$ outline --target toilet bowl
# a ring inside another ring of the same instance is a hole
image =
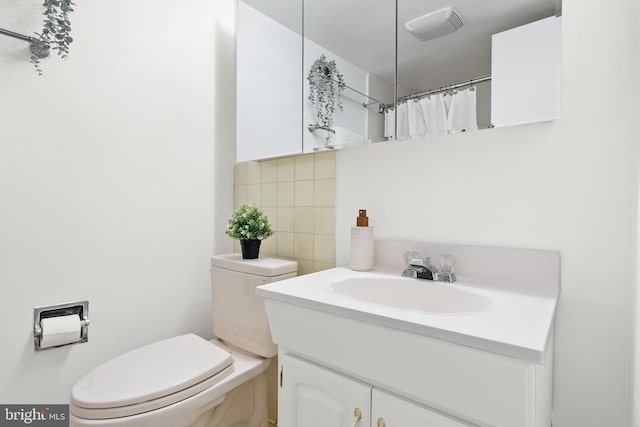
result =
[[[216,339],[208,341],[193,334],[183,335],[156,342],[121,355],[99,366],[80,379],[73,388],[70,401],[70,426],[167,427],[220,427],[231,426],[268,427],[267,396],[267,382],[264,372],[278,348],[272,343],[262,299],[255,294],[255,286],[296,276],[297,267],[296,262],[271,258],[242,260],[239,254],[212,256],[211,271],[213,329]]]

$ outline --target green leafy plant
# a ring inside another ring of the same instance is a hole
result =
[[[333,125],[333,116],[336,109],[343,110],[341,95],[346,87],[343,75],[338,70],[334,60],[328,61],[323,53],[319,58],[315,60],[310,69],[307,78],[309,85],[309,90],[308,101],[316,107],[317,124],[331,129]]]
[[[229,219],[226,234],[235,239],[246,240],[263,240],[271,236],[273,232],[267,216],[258,208],[254,206],[249,206],[245,204],[233,212],[231,218]]]
[[[75,4],[70,0],[44,0],[43,5],[45,9],[44,13],[43,28],[40,34],[36,33],[38,41],[31,45],[36,47],[37,51],[31,56],[31,61],[39,75],[42,75],[42,70],[40,66],[40,59],[47,54],[41,55],[37,53],[42,49],[48,50],[50,48],[57,51],[58,56],[63,60],[68,57],[70,45],[73,41],[71,34],[71,23],[69,18]],[[32,47],[32,53],[35,48]]]

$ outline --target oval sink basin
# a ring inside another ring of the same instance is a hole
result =
[[[389,278],[349,278],[331,285],[332,289],[338,294],[360,301],[408,310],[413,310],[434,313],[459,313],[483,311],[491,305],[491,299],[463,290],[455,288],[443,283],[401,277],[395,278]]]

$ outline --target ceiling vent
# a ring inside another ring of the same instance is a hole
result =
[[[421,41],[425,41],[437,38],[453,32],[460,28],[464,24],[461,16],[451,7],[448,7],[423,15],[405,23],[404,27]]]

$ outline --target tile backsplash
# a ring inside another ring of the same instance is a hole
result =
[[[236,164],[234,168],[234,209],[246,203],[262,208],[269,218],[276,234],[262,242],[260,254],[296,260],[299,265],[299,275],[335,267],[335,171],[336,167],[335,152],[323,152],[312,154],[261,161],[255,161]],[[234,252],[240,252],[239,242],[234,240]]]

